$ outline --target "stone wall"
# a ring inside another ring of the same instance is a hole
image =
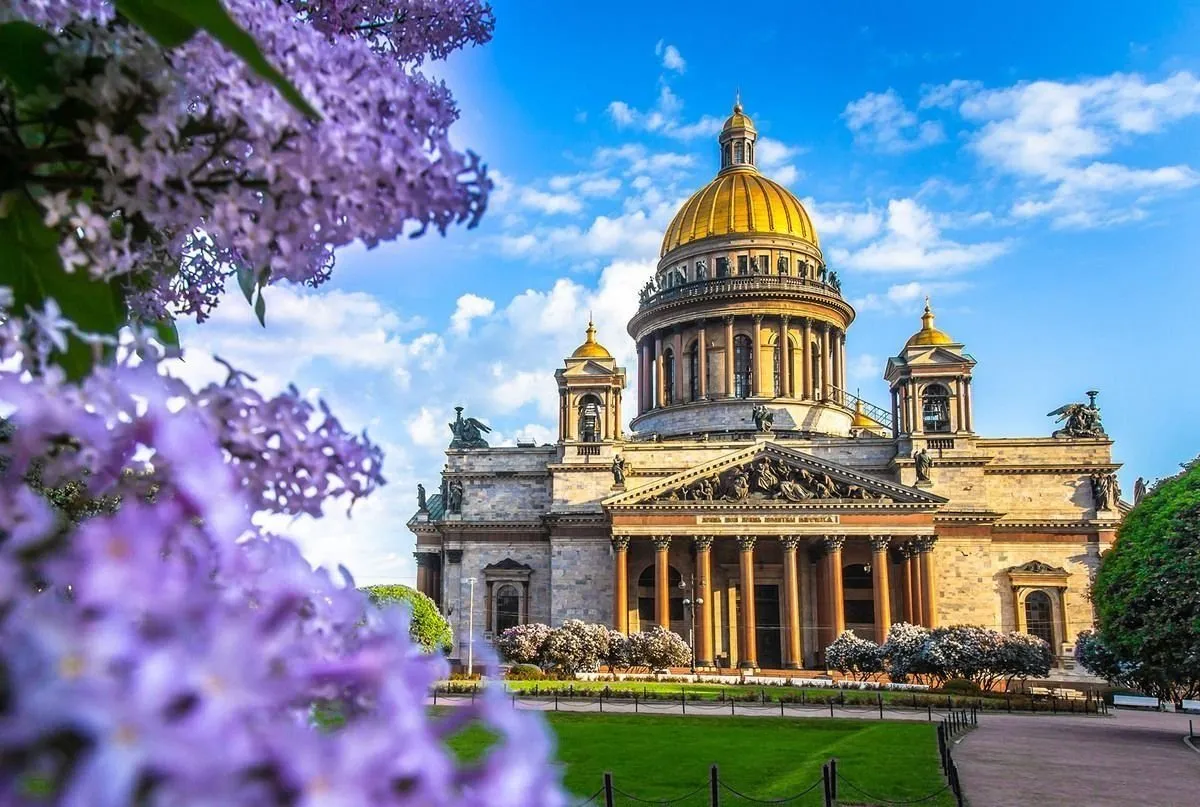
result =
[[[613,579],[613,560],[610,539],[551,538],[550,544],[550,570],[552,606],[552,624],[557,625],[568,618],[612,625]]]
[[[548,622],[551,610],[551,546],[544,542],[481,543],[465,542],[451,545],[451,549],[461,548],[462,560],[460,564],[448,564],[445,577],[446,593],[443,606],[454,610],[448,616],[454,635],[454,649],[451,657],[465,659],[467,647],[470,585],[465,581],[474,576],[474,635],[479,647],[490,630],[489,617],[486,611],[486,587],[483,568],[508,558],[531,567],[527,613],[529,622]]]

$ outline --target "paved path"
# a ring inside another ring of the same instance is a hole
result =
[[[1195,807],[1200,804],[1200,755],[1187,748],[1181,740],[1188,732],[1188,715],[1116,710],[1110,718],[981,715],[978,728],[959,741],[953,753],[970,807],[1028,807],[1036,805],[1095,807]]]

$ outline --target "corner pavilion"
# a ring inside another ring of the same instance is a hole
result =
[[[665,233],[659,264],[627,329],[637,348],[638,397],[627,433],[622,409],[626,375],[588,325],[585,340],[554,375],[561,396],[556,444],[449,448],[440,488],[407,524],[417,537],[418,586],[448,614],[456,637],[455,657],[465,657],[470,614],[475,638],[486,639],[515,624],[584,619],[634,633],[660,624],[691,640],[699,668],[796,669],[821,667],[824,648],[845,629],[880,642],[894,621],[934,626],[966,622],[1044,637],[1066,665],[1076,634],[1094,623],[1086,592],[1102,551],[1110,546],[1122,512],[1109,439],[1101,431],[1062,430],[1052,437],[988,438],[975,432],[972,381],[977,361],[936,324],[931,308],[884,370],[891,394],[885,407],[862,401],[846,389],[845,339],[856,314],[824,259],[812,220],[796,196],[756,168],[754,124],[737,104],[718,137],[721,170],[683,205]]]

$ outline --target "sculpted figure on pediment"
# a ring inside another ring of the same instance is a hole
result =
[[[661,494],[653,502],[673,502],[686,501],[707,502],[720,501],[741,503],[750,500],[784,500],[794,502],[831,499],[836,500],[881,501],[890,498],[861,484],[840,481],[823,471],[791,466],[785,461],[770,457],[762,457],[744,466],[735,467]]]
[[[750,496],[750,487],[748,477],[744,469],[740,468],[735,468],[730,479],[729,492],[725,498],[730,501],[739,502],[745,501]]]

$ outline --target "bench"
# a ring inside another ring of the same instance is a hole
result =
[[[1181,704],[1182,710],[1186,712],[1200,712],[1200,700],[1183,700]]]
[[[1160,705],[1159,701],[1156,697],[1114,694],[1113,699],[1114,706],[1121,707],[1147,708],[1158,709]]]

